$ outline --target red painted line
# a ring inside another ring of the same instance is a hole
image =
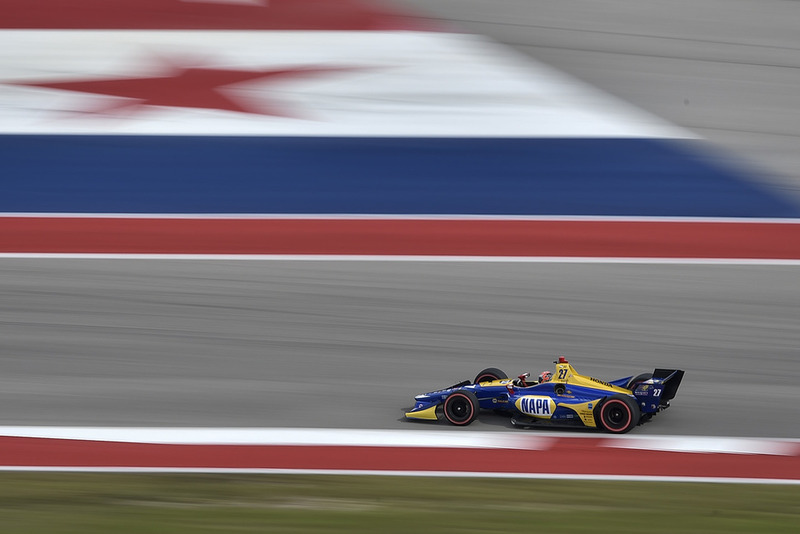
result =
[[[620,449],[599,446],[601,439],[581,439],[559,438],[554,447],[547,450],[396,447],[345,446],[184,445],[105,442],[34,438],[0,437],[0,462],[4,467],[71,468],[125,468],[246,469],[426,472],[586,475],[665,477],[699,477],[800,480],[800,456],[686,453]]]
[[[376,5],[368,0],[270,0],[260,3],[233,2],[204,0],[0,0],[0,27],[10,29],[105,29],[166,30],[170,29],[247,30],[370,30],[425,29],[422,21]]]
[[[379,255],[638,258],[761,259],[800,260],[800,224],[788,222],[736,222],[580,220],[576,221],[551,220],[332,219],[190,219],[32,217],[1,217],[0,222],[0,253],[189,254],[348,255]]]

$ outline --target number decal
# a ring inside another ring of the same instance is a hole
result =
[[[558,379],[560,380],[564,380],[566,377],[568,370],[567,368],[560,368],[558,372]]]
[[[654,396],[660,396],[662,392],[662,389],[655,388],[654,391]]]

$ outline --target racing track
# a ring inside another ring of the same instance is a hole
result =
[[[486,364],[512,371],[548,369],[551,356],[566,354],[581,372],[607,378],[669,364],[688,370],[673,408],[636,433],[798,437],[800,390],[796,387],[800,341],[800,270],[791,266],[344,262],[240,262],[2,259],[0,263],[0,344],[3,365],[0,380],[2,424],[247,426],[431,428],[399,420],[413,394],[469,377]],[[798,3],[760,2],[707,0],[666,4],[614,1],[593,10],[586,2],[493,2],[490,10],[478,2],[437,0],[422,7],[490,35],[695,131],[770,171],[762,175],[791,195],[798,191],[796,91],[797,32],[782,30],[797,16]],[[483,417],[475,429],[507,431],[506,421]]]
[[[786,194],[800,199],[800,154],[796,149],[800,140],[800,37],[797,32],[800,4],[778,0],[672,0],[668,2],[625,0],[574,0],[555,2],[545,0],[399,0],[434,19],[490,37],[701,136],[723,150],[727,157],[758,169],[757,176]]]
[[[488,365],[512,372],[548,370],[555,355],[568,355],[580,372],[610,378],[673,365],[688,372],[672,408],[635,432],[642,434],[795,437],[800,419],[800,394],[796,382],[800,290],[796,266],[577,264],[524,263],[127,260],[38,260],[4,259],[0,262],[3,367],[0,394],[4,425],[145,426],[219,426],[431,429],[430,424],[405,422],[401,418],[413,395],[465,379]],[[507,420],[486,415],[471,428],[478,430],[511,430]]]

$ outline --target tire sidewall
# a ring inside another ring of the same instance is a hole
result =
[[[474,421],[478,414],[480,407],[477,397],[470,391],[457,391],[449,395],[445,400],[443,404],[443,414],[446,420],[451,424],[458,426],[465,426]],[[450,412],[457,406],[464,402],[469,406],[469,411],[465,417],[458,417]]]
[[[605,400],[598,408],[597,419],[602,429],[610,433],[617,434],[627,433],[637,425],[640,418],[640,412],[636,403],[634,400],[625,395],[614,395]],[[613,420],[620,416],[625,419],[619,421]]]
[[[488,380],[491,376],[491,380],[506,379],[508,378],[507,374],[501,370],[496,368],[486,368],[477,374],[472,383],[477,384],[483,381],[490,381]]]
[[[627,383],[626,388],[632,390],[640,383],[650,379],[653,377],[653,373],[643,373],[633,378]]]

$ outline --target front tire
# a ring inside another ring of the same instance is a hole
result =
[[[473,382],[475,384],[482,382],[491,381],[508,378],[507,374],[501,370],[496,368],[487,368],[478,373],[475,378]]]
[[[476,419],[480,408],[477,397],[471,391],[459,390],[449,395],[445,400],[443,404],[443,410],[446,420],[450,423],[457,426],[464,426],[468,425]]]
[[[601,427],[609,433],[620,434],[626,433],[633,429],[638,423],[641,417],[641,413],[635,401],[626,395],[613,395],[607,399],[599,406],[598,410],[597,419]]]

